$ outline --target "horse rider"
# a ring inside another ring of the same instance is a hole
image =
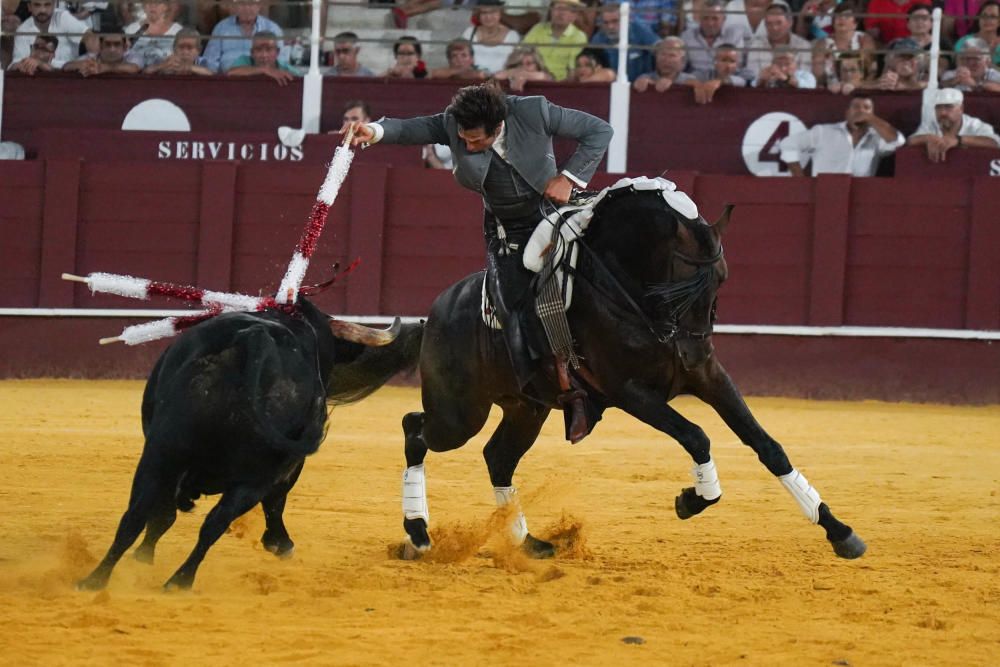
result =
[[[460,185],[481,194],[485,206],[484,227],[488,258],[488,289],[520,387],[525,390],[537,371],[538,353],[532,355],[530,330],[537,322],[524,313],[530,284],[535,274],[523,267],[521,251],[545,213],[546,200],[560,206],[567,203],[574,187],[585,188],[605,153],[614,130],[608,123],[587,113],[554,105],[541,96],[507,96],[496,84],[486,83],[460,88],[443,114],[405,119],[384,119],[371,123],[346,123],[342,131],[354,130],[353,144],[444,144],[450,146],[455,164],[453,174]],[[571,386],[568,359],[576,361],[570,338],[569,355],[564,348],[554,349],[556,373],[560,388],[559,402],[566,412],[567,436],[574,443],[589,433],[581,390]],[[559,171],[551,142],[554,136],[571,138],[577,142],[576,150]],[[552,342],[551,311],[558,310],[559,325],[569,334],[561,308],[546,308],[541,321]]]

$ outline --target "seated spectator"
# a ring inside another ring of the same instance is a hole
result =
[[[920,46],[925,52],[930,53],[933,40],[932,33],[932,21],[931,8],[930,4],[915,4],[907,11],[907,28],[909,33],[907,36]],[[940,52],[951,52],[954,48],[952,43],[943,33],[939,40]],[[942,54],[940,58],[940,72],[950,68],[952,62],[948,56]]]
[[[58,43],[58,38],[54,36],[45,34],[39,34],[35,36],[30,54],[21,60],[14,62],[8,67],[8,71],[19,72],[32,77],[38,72],[50,72],[56,70],[52,65]]]
[[[684,72],[686,61],[684,43],[679,37],[666,37],[657,44],[654,52],[655,60],[654,71],[643,74],[633,82],[633,88],[639,92],[644,92],[651,87],[658,92],[666,91],[675,83],[682,83],[695,80],[695,76]]]
[[[372,115],[370,105],[364,100],[357,99],[350,100],[345,104],[342,119],[344,125],[350,122],[358,122],[367,123],[372,121]],[[339,129],[330,133],[339,133]]]
[[[875,39],[876,43],[888,44],[894,40],[909,36],[907,11],[915,4],[925,4],[919,0],[869,0],[865,11],[868,15],[865,21],[867,33]]]
[[[917,90],[925,88],[927,84],[924,62],[925,55],[923,50],[912,40],[908,38],[902,38],[890,44],[890,51],[886,58],[885,70],[882,75],[871,87],[886,90]]]
[[[582,47],[587,44],[588,38],[582,31],[573,24],[576,12],[585,6],[580,0],[553,0],[550,7],[550,20],[536,25],[524,36],[522,43],[526,45],[536,45],[539,53],[555,80],[560,81],[566,79],[573,68],[576,56],[581,49],[566,48],[575,45]]]
[[[576,65],[573,72],[566,80],[567,82],[582,83],[608,83],[616,80],[616,73],[602,63],[603,53],[595,50],[585,49],[576,57]]]
[[[12,59],[14,63],[30,56],[34,43],[34,36],[40,33],[53,34],[59,37],[56,52],[50,64],[55,69],[61,68],[68,62],[77,58],[82,41],[85,45],[88,53],[96,53],[99,48],[99,40],[86,24],[75,18],[65,9],[54,9],[54,0],[29,0],[28,7],[31,17],[24,21],[16,30]]]
[[[207,44],[203,55],[206,67],[216,72],[227,72],[238,58],[250,56],[252,43],[251,38],[258,33],[266,32],[280,39],[283,35],[282,29],[275,23],[269,19],[260,15],[262,5],[261,0],[235,0],[234,7],[235,13],[219,22],[212,31],[212,39]],[[288,48],[283,46],[279,50],[278,59],[288,62]]]
[[[325,74],[329,76],[352,77],[372,77],[376,75],[373,71],[359,63],[358,56],[360,49],[357,43],[358,37],[354,32],[341,32],[334,37],[334,47],[332,53],[333,68]]]
[[[989,46],[985,41],[978,38],[970,38],[965,40],[962,48],[957,57],[958,65],[956,69],[944,72],[941,76],[941,87],[951,87],[966,92],[977,91],[1000,92],[1000,72],[990,66]]]
[[[796,62],[794,70],[810,72],[812,63],[811,46],[809,42],[791,32],[792,24],[790,9],[783,0],[777,0],[768,6],[764,19],[766,32],[766,37],[755,37],[749,41],[746,70],[747,78],[756,78],[764,67],[771,63],[773,50],[783,46]]]
[[[727,22],[731,27],[739,27],[744,28],[744,34],[750,36],[746,38],[747,43],[756,38],[766,38],[766,29],[765,14],[772,0],[729,0],[725,7]]]
[[[553,77],[546,67],[543,59],[533,46],[518,46],[508,59],[503,70],[495,74],[495,78],[501,81],[506,80],[510,82],[511,89],[516,92],[523,91],[525,83],[529,81],[552,81]]]
[[[63,71],[70,72],[76,71],[85,77],[108,73],[135,74],[141,70],[138,66],[125,60],[126,42],[124,33],[120,30],[116,33],[108,32],[102,34],[99,39],[100,49],[97,54],[87,54],[76,60],[70,62],[63,66]]]
[[[182,27],[179,23],[173,21],[174,8],[169,0],[147,0],[142,4],[146,18],[141,22],[135,22],[125,27],[125,34],[136,37],[126,55],[126,60],[137,65],[141,69],[161,63],[173,53],[174,36],[181,31]],[[199,51],[201,46],[199,41]]]
[[[955,148],[974,147],[1000,148],[1000,138],[989,123],[964,114],[964,97],[962,92],[953,88],[945,88],[936,92],[934,118],[927,118],[906,143],[913,146],[925,145],[929,161],[936,163],[945,161],[947,152]]]
[[[540,22],[547,9],[549,0],[519,0],[511,7],[505,8],[502,14],[501,20],[503,24],[521,35],[527,34],[534,26]]]
[[[748,82],[738,74],[741,66],[741,51],[733,44],[719,44],[715,50],[715,61],[712,71],[698,76],[696,81],[684,82],[693,87],[695,100],[699,104],[706,104],[712,101],[717,90],[724,85],[744,88]]]
[[[214,72],[203,65],[203,59],[199,55],[201,48],[201,36],[195,28],[183,28],[175,36],[171,55],[158,63],[147,67],[143,70],[143,74],[192,75],[212,76]]]
[[[619,40],[620,20],[620,3],[610,2],[601,6],[597,29],[589,43],[593,45],[613,47],[603,50],[609,68],[616,73],[618,68],[618,54],[617,45]],[[654,67],[652,50],[630,48],[628,52],[628,60],[626,71],[629,81],[635,81],[642,73],[652,71]],[[654,46],[658,40],[658,36],[648,26],[633,19],[630,22],[627,39],[630,46]]]
[[[715,45],[724,43],[734,45],[742,49],[749,36],[744,27],[726,25],[726,17],[723,12],[723,0],[704,0],[697,23],[689,26],[681,36],[686,48],[689,71],[697,76],[710,73],[715,65]]]
[[[958,38],[976,31],[972,24],[975,23],[967,17],[974,15],[978,16],[985,2],[981,0],[943,0],[942,34]],[[940,6],[936,1],[935,5]]]
[[[833,35],[836,12],[838,8],[845,7],[853,13],[853,7],[849,4],[839,4],[839,0],[806,0],[794,21],[794,32],[807,40],[823,40]]]
[[[961,51],[966,41],[974,37],[983,40],[988,45],[993,65],[1000,67],[1000,3],[996,0],[986,0],[980,7],[975,21],[970,32],[964,36],[956,43],[955,48],[957,52]]]
[[[783,88],[812,89],[816,88],[816,79],[810,70],[799,68],[796,58],[791,49],[787,46],[775,48],[772,52],[770,63],[761,69],[759,74],[752,84],[756,87],[763,88]]]
[[[250,55],[237,57],[225,74],[232,76],[241,76],[264,75],[274,79],[279,86],[284,86],[301,74],[280,59],[277,35],[262,30],[253,36]]]
[[[23,146],[19,143],[7,141],[0,141],[0,160],[25,160],[25,151]]]
[[[437,68],[431,71],[430,78],[439,78],[463,80],[481,80],[486,78],[487,74],[475,64],[471,41],[460,38],[450,42],[446,48],[446,55],[448,62],[448,66],[443,68]]]
[[[484,71],[491,74],[504,69],[505,62],[521,39],[519,34],[501,23],[503,0],[480,0],[475,7],[475,24],[464,31],[461,37],[472,42],[474,59],[477,65]]]
[[[424,62],[421,58],[422,54],[422,47],[418,39],[412,36],[402,36],[393,44],[393,51],[395,58],[395,64],[388,70],[382,74],[383,77],[396,78],[412,78],[420,79],[428,77],[428,71]]]
[[[831,92],[847,95],[864,86],[867,79],[867,73],[865,69],[865,61],[859,53],[843,52],[834,60],[834,76],[828,80],[828,88]]]
[[[870,177],[876,174],[880,159],[891,154],[904,143],[904,136],[887,121],[875,115],[873,99],[859,96],[850,100],[846,112],[846,120],[840,123],[818,124],[807,130],[787,137],[781,141],[781,160],[787,164],[793,176],[804,176],[803,163],[811,157],[813,177],[820,174],[846,174],[858,177]]]
[[[865,59],[865,70],[869,68],[874,59],[876,45],[872,37],[858,29],[858,24],[852,4],[844,3],[836,6],[833,10],[832,32],[828,37],[817,39],[816,43],[820,44],[827,49],[831,57],[826,71],[827,83],[831,83],[835,78],[833,68],[839,56],[844,53],[850,53],[858,55]]]
[[[643,25],[660,38],[680,33],[679,16],[680,3],[676,0],[636,0],[631,3],[631,18],[637,22]]]

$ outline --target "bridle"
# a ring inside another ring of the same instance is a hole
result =
[[[714,299],[711,307],[708,330],[702,331],[692,331],[680,326],[680,319],[687,313],[702,294],[709,288],[713,267],[723,256],[723,248],[720,242],[718,249],[711,257],[705,258],[692,257],[678,250],[672,250],[671,260],[677,259],[689,265],[697,267],[696,274],[682,281],[652,284],[644,295],[649,299],[658,299],[666,305],[668,313],[665,322],[667,329],[671,334],[671,338],[682,338],[698,340],[706,340],[712,335],[714,323],[716,319],[717,299]]]

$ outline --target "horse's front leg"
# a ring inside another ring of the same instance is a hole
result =
[[[692,470],[695,486],[685,488],[675,499],[675,510],[679,518],[688,519],[719,501],[722,493],[716,467],[710,453],[710,440],[699,426],[689,421],[668,405],[666,396],[636,381],[630,381],[624,385],[619,407],[636,418],[677,440],[691,456],[695,464]]]
[[[722,366],[714,359],[710,359],[694,384],[694,394],[713,408],[744,444],[752,448],[766,468],[779,479],[796,501],[807,518],[813,523],[817,523],[825,529],[827,538],[838,556],[850,559],[857,558],[864,554],[866,545],[849,526],[836,519],[817,491],[802,474],[793,467],[780,444],[771,437],[754,418],[740,393]]]

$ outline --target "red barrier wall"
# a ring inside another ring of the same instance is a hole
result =
[[[268,78],[182,77],[105,76],[84,80],[74,75],[56,74],[27,77],[14,73],[6,78],[3,138],[22,142],[43,157],[66,156],[66,146],[44,140],[38,118],[44,112],[44,128],[72,128],[85,135],[87,130],[118,130],[127,112],[137,103],[150,98],[166,99],[183,108],[190,121],[192,133],[202,136],[218,133],[223,141],[231,133],[256,134],[273,142],[278,125],[300,126],[301,80],[281,88]],[[741,151],[743,136],[750,124],[765,113],[781,111],[793,114],[806,125],[843,120],[846,98],[821,91],[722,89],[710,106],[695,105],[690,88],[678,87],[663,93],[632,93],[629,145],[629,169],[637,173],[658,174],[665,169],[734,174],[747,174]],[[459,84],[446,81],[404,81],[380,79],[329,79],[323,81],[321,126],[324,131],[340,128],[343,103],[350,99],[367,99],[376,114],[403,117],[442,111]],[[526,94],[542,94],[557,103],[588,111],[604,118],[608,117],[609,91],[604,84],[545,84],[531,85]],[[908,135],[917,128],[920,111],[919,93],[875,92],[876,111]],[[966,96],[966,111],[1000,128],[1000,95],[972,94]],[[379,158],[395,162],[396,156],[379,152]],[[113,154],[116,148],[103,141],[106,150]],[[152,154],[141,159],[156,159],[153,149],[143,149]]]

